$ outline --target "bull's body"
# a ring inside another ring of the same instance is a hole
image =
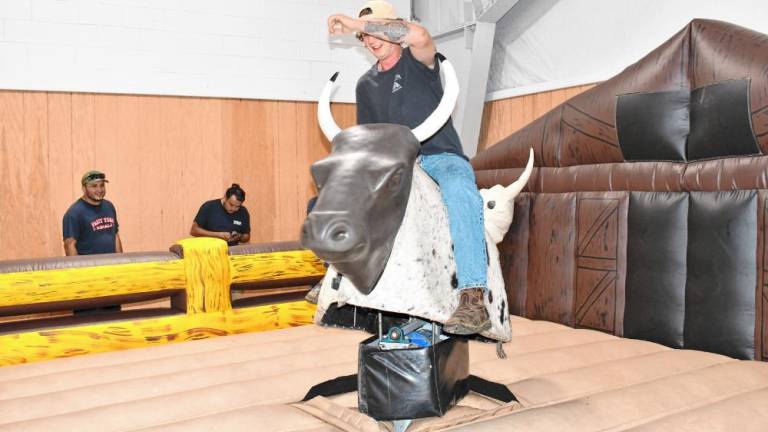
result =
[[[315,320],[319,325],[326,311],[333,303],[348,304],[379,310],[405,314],[443,323],[449,318],[457,305],[458,297],[455,288],[455,264],[452,251],[447,212],[441,198],[437,184],[417,165],[413,169],[413,178],[404,217],[396,234],[389,258],[374,289],[368,294],[364,294],[353,285],[349,278],[342,277],[338,290],[332,289],[332,282],[338,272],[332,264],[322,283]],[[488,293],[484,300],[493,326],[481,335],[498,340],[507,341],[512,337],[508,317],[508,305],[495,242],[486,237],[489,260],[488,275]]]

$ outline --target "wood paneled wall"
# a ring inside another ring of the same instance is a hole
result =
[[[478,152],[491,146],[530,123],[566,100],[595,86],[595,84],[584,85],[556,90],[489,102],[485,104],[478,148]]]
[[[252,241],[296,240],[305,214],[306,202],[315,192],[307,167],[328,153],[329,145],[316,124],[316,103],[296,102],[66,93],[0,91],[0,259],[11,259],[62,255],[61,222],[64,212],[82,193],[78,179],[88,169],[101,169],[108,175],[107,197],[117,208],[122,240],[126,251],[166,250],[173,242],[186,236],[198,208],[205,200],[220,197],[231,183],[238,182],[247,192],[246,206],[251,213]],[[339,126],[346,127],[354,122],[354,105],[335,104],[334,109]]]
[[[38,92],[0,91],[0,260],[63,255],[60,220],[68,207],[82,194],[78,179],[89,169],[102,169],[108,176],[107,198],[116,205],[125,251],[166,250],[174,241],[186,237],[195,214],[203,201],[221,196],[230,183],[237,182],[247,191],[246,205],[252,216],[252,242],[297,240],[308,199],[316,193],[307,167],[329,153],[329,145],[318,128],[315,103],[303,102]],[[593,86],[584,86],[490,102],[485,107],[479,149],[487,148],[527,124],[565,100]],[[353,104],[334,104],[333,110],[340,127],[354,125],[355,113]]]

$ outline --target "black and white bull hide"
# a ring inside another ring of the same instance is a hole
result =
[[[405,126],[388,124],[359,125],[340,131],[330,116],[329,97],[334,76],[324,91],[319,106],[320,125],[333,144],[330,156],[313,165],[311,170],[319,191],[318,200],[302,228],[301,242],[330,265],[321,287],[315,321],[320,324],[325,313],[334,304],[348,304],[378,310],[410,315],[444,324],[458,305],[454,259],[447,213],[438,186],[416,163],[421,142],[433,135],[449,118],[458,94],[458,85],[451,65],[446,61],[441,64],[446,76],[446,90],[437,110],[421,125],[412,131]],[[499,186],[483,192],[488,259],[488,290],[484,300],[493,326],[480,335],[496,340],[507,341],[511,339],[507,299],[496,247],[511,223],[514,198],[524,186],[532,169],[532,153],[523,176],[507,188]]]

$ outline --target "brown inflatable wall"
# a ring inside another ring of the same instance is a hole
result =
[[[768,323],[763,312],[768,305],[765,228],[768,175],[768,99],[768,36],[719,21],[695,20],[661,46],[615,77],[570,99],[527,126],[472,159],[480,187],[511,183],[523,169],[529,146],[535,150],[536,169],[516,204],[515,222],[501,246],[512,313],[661,342],[671,346],[702,349],[742,358],[768,359]]]

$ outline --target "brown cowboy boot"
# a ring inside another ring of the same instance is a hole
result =
[[[449,319],[445,322],[443,330],[447,333],[462,335],[466,335],[478,333],[490,329],[491,325],[488,314],[483,300],[484,290],[480,287],[461,290],[459,296],[459,304]]]

